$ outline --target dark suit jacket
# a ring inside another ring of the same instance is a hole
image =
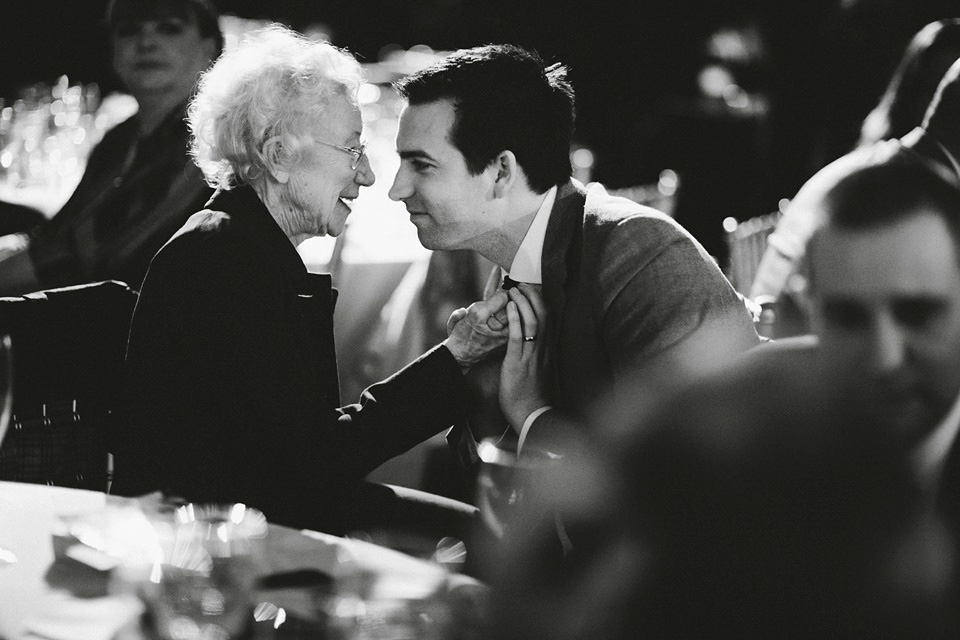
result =
[[[588,193],[571,181],[561,186],[548,224],[542,258],[544,298],[549,312],[549,347],[556,356],[553,398],[560,408],[579,415],[598,395],[639,365],[681,349],[685,341],[702,328],[721,330],[735,353],[759,343],[749,313],[712,258],[693,237],[668,216],[625,199],[608,196],[599,185]],[[691,353],[700,359],[704,354]]]
[[[758,344],[759,340],[745,306],[710,256],[694,238],[667,215],[625,199],[609,196],[599,185],[588,192],[573,180],[560,185],[547,227],[542,257],[543,294],[548,311],[547,344],[551,358],[550,401],[561,411],[544,413],[528,435],[530,446],[550,449],[555,435],[569,426],[567,419],[583,420],[591,405],[621,380],[640,385],[636,393],[652,392],[653,378],[665,379],[681,370],[705,366],[711,358],[721,361]],[[447,437],[464,464],[471,460],[467,430],[457,427]],[[477,438],[497,432],[488,413],[473,430]],[[651,373],[645,380],[635,375],[641,366]]]
[[[250,187],[219,193],[208,210],[197,213],[159,252],[149,268],[133,318],[126,360],[127,408],[126,430],[118,435],[116,486],[121,493],[137,493],[160,488],[196,501],[239,501],[261,508],[271,521],[339,531],[350,507],[350,493],[359,480],[382,463],[450,425],[470,407],[471,399],[456,361],[445,347],[438,347],[387,380],[365,390],[359,404],[340,407],[333,329],[334,298],[329,275],[308,274],[293,246]]]

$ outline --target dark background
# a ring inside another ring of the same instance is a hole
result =
[[[614,188],[655,181],[662,168],[676,169],[683,181],[675,215],[717,256],[724,258],[718,223],[729,214],[741,220],[774,210],[780,198],[792,196],[801,183],[820,166],[848,150],[857,138],[860,121],[875,104],[910,37],[929,20],[960,15],[960,0],[596,0],[577,2],[570,0],[217,0],[220,10],[242,17],[275,19],[301,29],[318,22],[328,26],[334,42],[372,63],[387,43],[406,47],[422,43],[437,49],[453,49],[491,42],[512,42],[535,48],[549,61],[558,60],[570,65],[578,96],[578,140],[596,153],[594,178]],[[72,82],[99,82],[105,93],[119,87],[109,68],[109,46],[100,20],[107,0],[4,0],[0,28],[0,95],[10,101],[24,85],[68,75]],[[708,61],[704,41],[718,27],[753,25],[762,37],[765,55],[760,62],[737,70],[740,85],[766,95],[771,109],[763,118],[736,117],[707,107],[697,89],[696,74]]]

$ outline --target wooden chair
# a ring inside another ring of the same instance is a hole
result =
[[[13,414],[8,434],[0,449],[0,479],[106,491],[110,481],[110,466],[105,443],[117,398],[129,324],[137,296],[127,285],[113,280],[39,292],[17,297],[0,298],[0,334],[7,333],[11,336],[13,365]]]
[[[751,287],[759,265],[767,246],[767,238],[773,231],[782,215],[779,211],[751,218],[742,222],[738,222],[732,219],[725,223],[724,237],[729,253],[728,279],[737,291],[745,296],[749,296]]]

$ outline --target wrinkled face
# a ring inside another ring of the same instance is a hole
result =
[[[954,242],[943,220],[933,212],[923,210],[895,224],[855,230],[827,228],[816,238],[810,252],[815,325],[820,335],[823,352],[828,361],[855,382],[862,401],[878,422],[892,428],[891,434],[909,444],[931,431],[944,416],[960,392],[960,270]]]
[[[172,13],[145,20],[121,22],[113,27],[113,60],[115,69],[127,87],[135,97],[158,93],[173,93],[185,99],[190,95],[199,74],[205,70],[216,53],[214,39],[201,37],[195,18],[186,19]]]
[[[454,105],[446,99],[430,103],[407,106],[401,114],[397,139],[397,146],[401,164],[389,193],[390,198],[404,203],[417,230],[421,244],[428,249],[477,249],[488,235],[499,227],[489,210],[493,197],[492,185],[496,174],[494,166],[478,175],[470,175],[463,154],[450,142],[449,135],[455,119]]]
[[[360,187],[374,185],[375,175],[365,155],[355,169],[351,168],[355,160],[355,155],[329,145],[355,148],[361,144],[362,119],[359,108],[342,96],[334,96],[324,112],[322,122],[317,125],[312,136],[314,143],[305,150],[301,161],[291,168],[288,180],[282,190],[283,207],[290,232],[304,236],[339,235],[343,230],[347,218],[351,211],[351,201],[358,197]]]

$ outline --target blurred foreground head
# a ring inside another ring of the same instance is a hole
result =
[[[594,441],[570,447],[563,464],[525,487],[526,508],[495,583],[501,638],[583,639],[684,638],[952,638],[957,630],[952,599],[955,547],[942,521],[920,501],[905,456],[873,434],[809,344],[757,348],[733,366],[678,390],[673,397],[633,417],[633,439],[605,449]],[[559,518],[574,547],[563,556],[558,550],[556,524]],[[615,409],[603,417],[612,422],[632,419]]]

